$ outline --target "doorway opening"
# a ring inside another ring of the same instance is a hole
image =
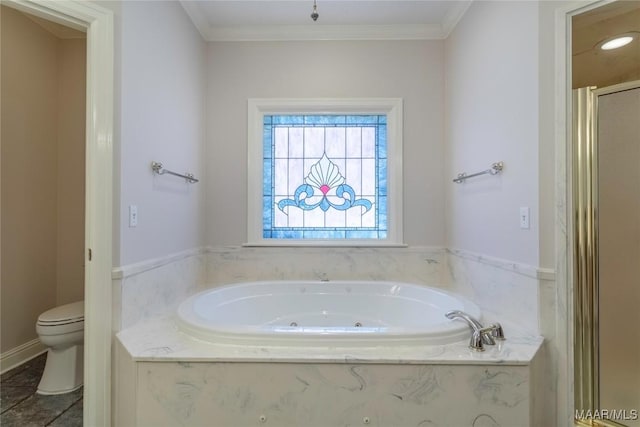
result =
[[[113,88],[114,56],[113,11],[90,2],[80,1],[56,2],[32,0],[4,0],[3,5],[87,33],[85,137],[85,178],[84,277],[85,321],[83,421],[85,425],[111,425],[111,285],[112,257],[112,224],[113,124],[114,92]],[[39,173],[35,170],[24,173]]]
[[[35,408],[43,398],[35,395],[68,392],[74,395],[45,398],[56,408],[43,421],[52,421],[60,411],[82,412],[81,390],[75,390],[82,385],[83,328],[85,217],[85,175],[86,69],[87,56],[86,33],[3,5],[0,9],[2,38],[2,211],[2,322],[1,359],[3,372],[44,352],[47,376],[33,370],[33,380],[20,381],[25,375],[14,375],[12,381],[3,382],[10,398],[3,400],[3,423],[23,414],[38,413]],[[67,321],[69,315],[75,319],[73,330]],[[40,321],[46,318],[48,326],[43,330]],[[55,334],[57,339],[46,338]]]
[[[640,113],[640,2],[612,2],[572,16],[572,73],[573,103],[572,162],[573,248],[575,399],[575,418],[578,425],[640,426],[640,332],[627,328],[639,321],[640,288],[637,284],[640,254],[640,199],[637,190],[640,180],[640,130],[637,119]],[[614,50],[602,50],[604,42],[623,35],[631,38],[631,43]]]

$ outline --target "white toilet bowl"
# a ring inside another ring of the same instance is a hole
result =
[[[44,371],[37,390],[38,394],[50,395],[67,393],[80,388],[83,384],[83,359],[84,325],[84,302],[82,301],[56,307],[41,314],[36,322],[36,331],[42,343],[49,347]]]

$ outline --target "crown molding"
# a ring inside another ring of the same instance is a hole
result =
[[[191,1],[187,1],[179,0],[179,2],[204,40],[209,41],[209,25],[206,19],[204,14],[201,10],[198,2]]]
[[[462,18],[468,9],[471,5],[473,0],[469,0],[467,1],[463,1],[455,2],[453,7],[449,10],[443,19],[442,24],[442,29],[443,39],[446,39],[450,34]]]
[[[441,40],[447,37],[463,16],[471,4],[473,0],[455,2],[453,6],[445,16],[441,24],[383,25],[324,25],[311,22],[307,25],[293,25],[237,26],[219,27],[211,26],[207,21],[199,2],[179,0],[181,5],[203,38],[207,41],[311,41],[364,40]]]
[[[308,25],[284,26],[245,26],[209,28],[207,40],[212,41],[301,41],[322,40],[326,41],[333,40],[432,40],[442,39],[442,29],[440,25],[435,26],[431,25],[323,25],[312,24]]]

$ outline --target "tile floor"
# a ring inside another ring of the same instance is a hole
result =
[[[46,353],[2,374],[0,384],[0,426],[5,427],[39,427],[43,426],[62,427],[82,427],[82,417],[83,407],[82,388],[71,393],[53,396],[47,396],[36,394],[35,392],[46,361]]]

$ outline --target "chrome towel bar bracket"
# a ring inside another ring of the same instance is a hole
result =
[[[151,167],[154,172],[159,175],[168,174],[182,178],[186,179],[186,182],[191,184],[199,182],[199,180],[195,178],[193,174],[189,173],[181,174],[168,170],[163,167],[162,163],[153,161],[151,164]]]
[[[461,183],[470,178],[478,176],[487,174],[494,175],[501,173],[504,167],[504,162],[497,162],[492,164],[490,168],[483,171],[471,174],[466,174],[468,173],[463,172],[457,175],[457,177],[452,181],[456,183]]]

